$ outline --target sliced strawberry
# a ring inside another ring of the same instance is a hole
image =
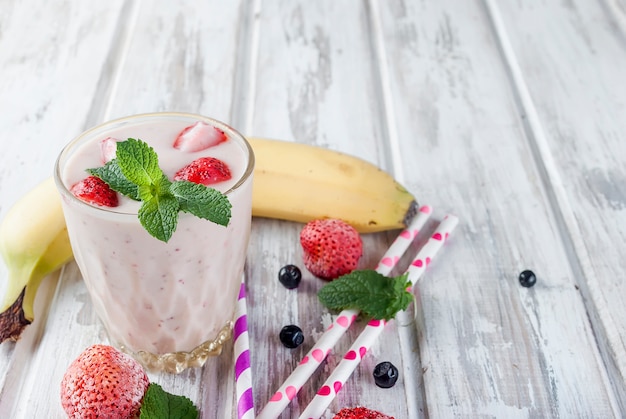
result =
[[[183,129],[178,135],[173,144],[173,147],[182,151],[189,152],[194,152],[203,150],[216,145],[227,140],[225,133],[221,130],[209,124],[200,121]]]
[[[99,178],[95,176],[89,176],[74,185],[69,189],[71,193],[78,198],[90,204],[108,207],[116,207],[119,203],[117,193],[109,187],[109,185]]]
[[[174,180],[185,180],[200,184],[207,185],[213,184],[231,179],[231,173],[229,167],[222,161],[213,157],[203,157],[193,161],[193,162],[179,170],[174,176]]]
[[[300,234],[300,241],[303,251],[303,261],[306,268],[317,277],[327,280],[331,280],[355,270],[362,253],[362,241],[358,232],[351,226],[342,220],[334,219],[321,219],[311,221],[305,225]]]
[[[70,365],[62,378],[60,395],[63,408],[70,418],[133,418],[138,417],[143,397],[149,385],[149,380],[142,366],[131,357],[108,345],[93,345],[84,350]]]
[[[333,419],[395,419],[392,417],[384,414],[364,407],[356,407],[352,408],[344,408],[333,417]]]
[[[101,157],[102,163],[106,163],[115,158],[116,156],[117,143],[119,140],[112,137],[107,137],[100,141]]]

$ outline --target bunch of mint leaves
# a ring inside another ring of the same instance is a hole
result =
[[[215,189],[188,181],[170,181],[159,166],[158,157],[153,148],[139,139],[128,138],[127,141],[117,142],[116,157],[101,167],[86,170],[91,174],[100,178],[112,189],[134,200],[142,201],[138,214],[139,222],[154,237],[165,242],[169,241],[177,226],[179,212],[183,211],[226,227],[231,217],[231,204],[227,196]]]
[[[332,281],[321,288],[318,292],[318,298],[322,304],[331,310],[357,309],[366,317],[381,320],[390,320],[400,311],[405,310],[413,300],[413,294],[407,290],[411,283],[406,273],[396,277],[387,277],[373,270],[355,270]]]

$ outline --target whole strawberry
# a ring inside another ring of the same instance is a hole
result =
[[[344,408],[333,417],[333,419],[395,419],[392,417],[379,412],[362,407],[356,407],[354,408]]]
[[[317,277],[327,280],[332,280],[340,276],[351,272],[355,269],[362,254],[362,241],[358,232],[350,225],[340,219],[321,219],[311,221],[305,225],[300,234],[300,241],[303,251],[303,261],[306,268]]]
[[[133,418],[138,417],[144,395],[149,385],[149,380],[142,366],[131,357],[108,345],[91,345],[75,359],[64,375],[61,384],[61,403],[69,418]]]

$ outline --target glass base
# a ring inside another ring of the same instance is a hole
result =
[[[220,331],[214,340],[210,340],[205,342],[188,352],[183,351],[161,354],[154,354],[144,351],[133,352],[122,345],[118,345],[122,351],[132,356],[148,370],[156,372],[180,373],[186,369],[191,368],[202,367],[208,358],[213,356],[217,356],[221,354],[224,344],[232,338],[233,322],[229,321]]]

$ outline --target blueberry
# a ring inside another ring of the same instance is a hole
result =
[[[520,273],[519,277],[519,281],[522,286],[527,287],[532,287],[536,282],[536,277],[534,273],[530,270],[525,270]]]
[[[392,363],[386,361],[378,364],[374,369],[373,374],[375,383],[378,387],[385,388],[389,388],[395,385],[399,375],[398,370]]]
[[[289,265],[284,266],[279,270],[278,277],[279,280],[286,288],[291,289],[297,288],[300,282],[302,277],[300,269],[297,266],[289,264]]]
[[[281,341],[285,347],[290,348],[295,348],[302,344],[304,340],[304,335],[302,331],[298,326],[294,325],[287,325],[282,328],[279,335]]]

